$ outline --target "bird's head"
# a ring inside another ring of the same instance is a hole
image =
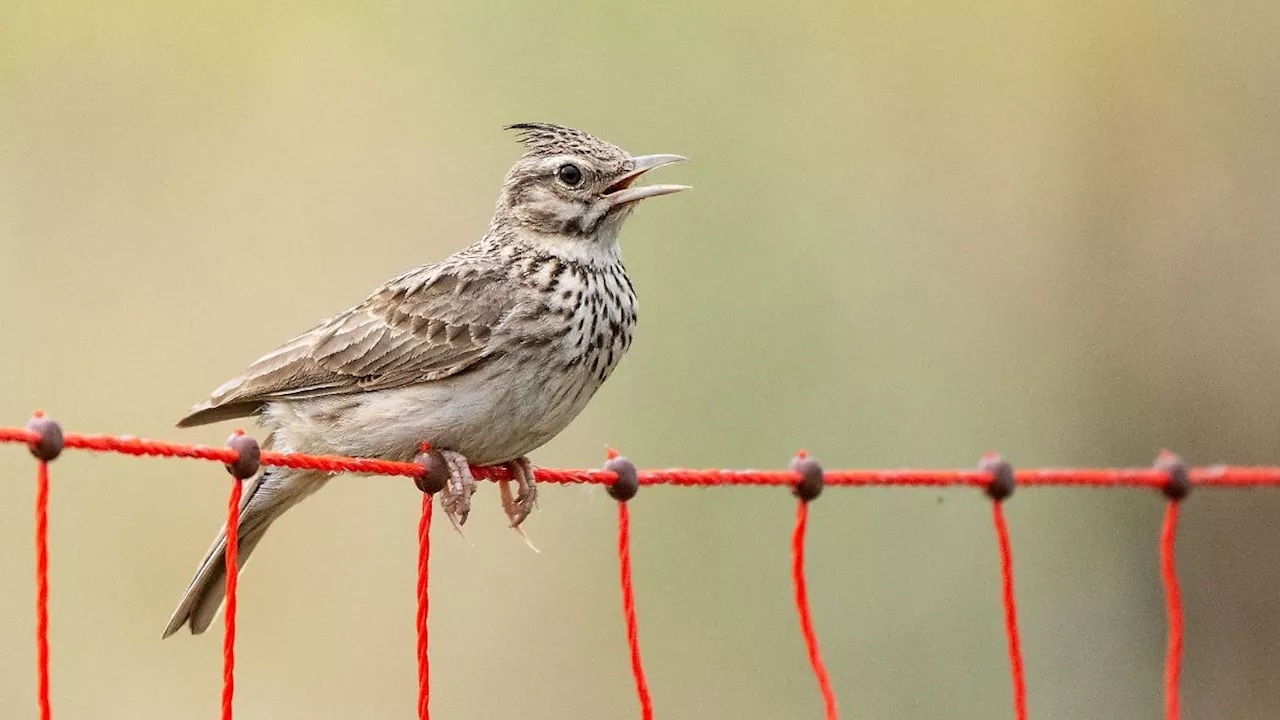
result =
[[[645,172],[687,158],[666,154],[633,156],[620,148],[581,131],[551,124],[525,123],[508,127],[519,132],[527,151],[507,174],[498,203],[497,220],[513,224],[522,235],[541,236],[543,242],[595,245],[613,245],[623,222],[642,199],[684,191],[689,186],[664,184],[633,187],[633,183]]]

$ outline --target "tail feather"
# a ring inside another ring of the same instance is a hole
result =
[[[238,536],[238,568],[243,567],[271,524],[286,511],[320,488],[328,478],[326,474],[282,468],[269,468],[247,491],[242,499]],[[192,634],[202,634],[212,623],[222,605],[225,594],[227,529],[225,523],[205,557],[164,631],[163,637],[167,638],[187,624]]]

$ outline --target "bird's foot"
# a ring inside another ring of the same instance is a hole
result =
[[[448,450],[439,450],[440,454],[445,460],[448,471],[448,480],[441,495],[441,506],[457,531],[462,534],[461,528],[468,518],[471,505],[471,496],[478,486],[471,472],[468,459],[459,452]]]
[[[526,457],[521,457],[504,464],[511,476],[510,480],[500,480],[500,491],[504,510],[509,519],[512,528],[518,528],[532,511],[535,504],[537,492],[532,465]],[[510,486],[514,481],[517,491],[513,498]]]
[[[511,522],[511,526],[534,552],[539,552],[520,525],[531,512],[535,504],[536,496],[536,487],[531,464],[525,456],[504,464],[512,478],[498,481],[504,510]],[[513,497],[510,486],[514,482],[517,487],[517,494]]]

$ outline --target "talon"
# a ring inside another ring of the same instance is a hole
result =
[[[527,458],[522,457],[505,464],[512,478],[500,482],[500,492],[504,510],[510,521],[512,528],[518,529],[534,508],[536,497],[536,486],[534,480],[532,465]],[[519,490],[513,499],[510,485],[513,481]]]
[[[441,506],[456,532],[465,538],[465,534],[462,529],[462,524],[459,520],[456,508],[457,504],[453,495],[446,492],[441,495]]]
[[[535,546],[522,527],[517,526],[513,528],[520,536],[526,545],[534,552],[540,554],[540,550]]]
[[[499,480],[499,491],[504,511],[513,522],[511,527],[518,527],[514,520],[514,514],[517,510],[516,502],[513,498],[510,486],[512,481],[508,479]]]
[[[448,468],[449,478],[444,491],[441,494],[441,505],[456,531],[462,536],[462,527],[469,516],[471,505],[471,495],[475,492],[477,485],[465,456],[455,451],[441,449],[439,452],[444,459]]]

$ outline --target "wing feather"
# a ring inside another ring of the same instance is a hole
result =
[[[243,374],[223,385],[178,424],[183,427],[256,414],[267,401],[383,390],[445,378],[466,371],[495,352],[490,341],[515,304],[510,292],[504,292],[503,269],[494,265],[453,262],[423,267],[394,279],[358,305],[318,325],[257,360]]]

